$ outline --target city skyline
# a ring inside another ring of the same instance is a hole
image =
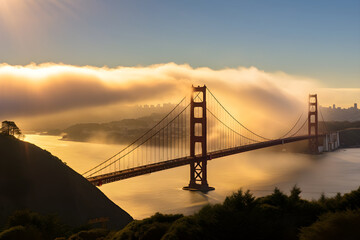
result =
[[[328,106],[328,108],[333,109],[358,109],[357,104],[358,103],[354,103],[354,105],[347,108],[337,107],[336,108],[336,104],[331,105],[333,106]],[[319,107],[323,107],[326,108],[326,106],[319,105],[321,106]]]

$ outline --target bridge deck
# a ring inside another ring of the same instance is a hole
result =
[[[177,167],[189,164],[193,160],[201,156],[199,155],[195,157],[184,157],[152,164],[136,167],[110,173],[87,178],[91,183],[97,186],[104,184],[113,182],[137,176],[148,174],[154,172]],[[315,138],[315,136],[310,136],[306,135],[304,136],[299,136],[267,141],[248,145],[231,148],[226,149],[218,151],[210,152],[207,155],[208,160],[235,154],[248,151],[269,147],[282,144],[304,140],[308,139]],[[324,135],[319,135],[317,136],[321,137]]]

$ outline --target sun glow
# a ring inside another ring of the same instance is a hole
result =
[[[34,5],[36,5],[36,1],[32,0],[25,1],[23,0],[0,0],[0,15],[2,22],[6,24],[6,25],[10,25],[12,26],[22,22],[29,17],[28,15],[33,9]]]
[[[39,34],[53,23],[59,20],[60,13],[64,12],[71,15],[74,8],[72,1],[66,0],[0,0],[0,28],[3,27],[8,33],[8,34],[17,39],[29,37],[29,35],[34,35]]]

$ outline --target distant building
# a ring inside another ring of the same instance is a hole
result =
[[[358,109],[357,104],[358,103],[354,103],[354,105],[348,108],[344,108],[338,107],[337,108],[335,104],[333,104],[331,109],[331,107],[325,107],[319,106],[320,110],[323,114],[323,118],[327,121],[351,121],[349,122],[356,121],[360,121],[360,109]]]
[[[163,106],[165,108],[170,108],[174,106],[170,103],[164,103]]]

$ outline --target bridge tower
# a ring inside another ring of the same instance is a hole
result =
[[[206,106],[206,87],[205,85],[201,87],[200,86],[196,87],[192,86],[192,91],[190,107],[190,155],[193,159],[190,163],[190,184],[182,189],[189,190],[207,192],[214,189],[213,187],[209,187],[207,180],[207,129]],[[198,149],[200,152],[195,151]]]
[[[314,138],[310,138],[309,141],[309,148],[310,152],[314,153],[318,153],[318,107],[317,94],[309,94],[309,103],[308,122],[308,135],[311,136],[315,136]]]

